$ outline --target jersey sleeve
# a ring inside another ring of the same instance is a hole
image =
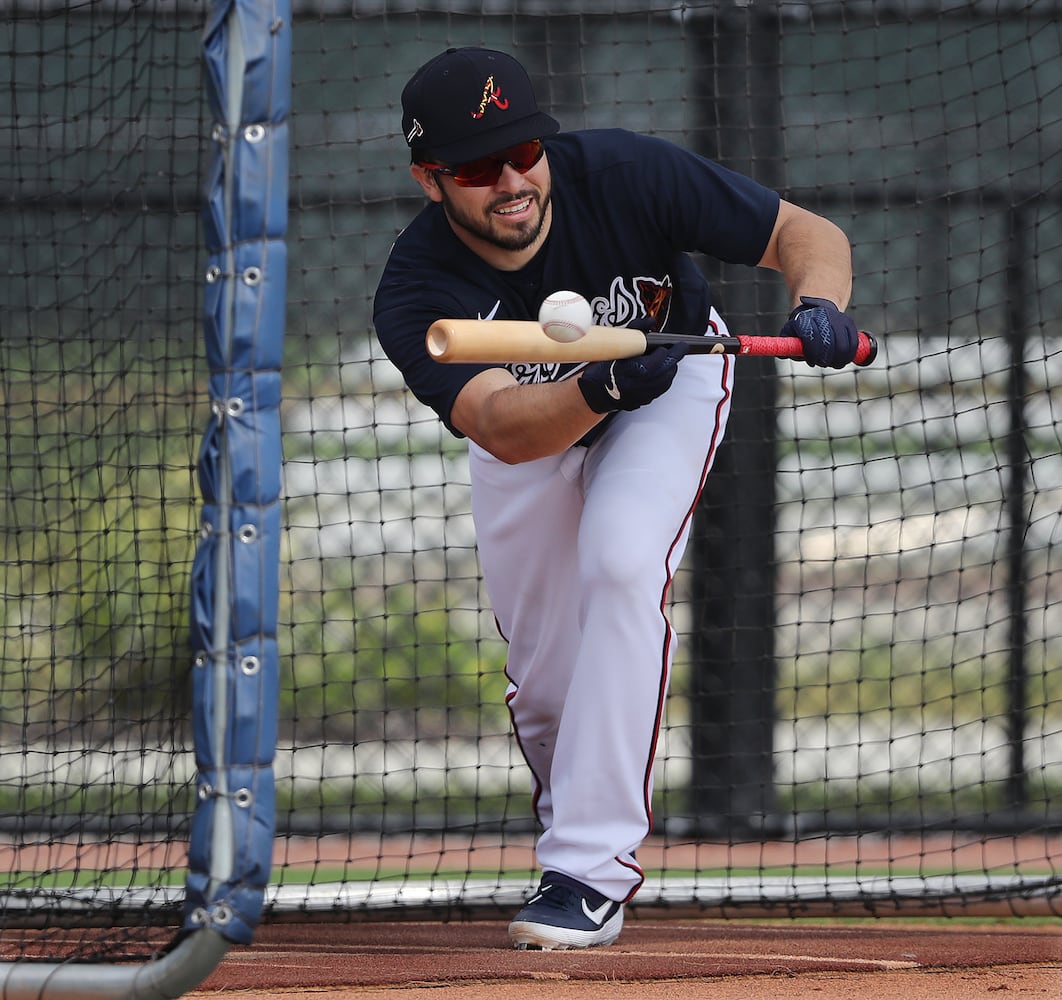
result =
[[[464,437],[451,423],[451,410],[460,391],[471,378],[494,365],[460,364],[442,364],[431,358],[426,349],[425,338],[428,328],[436,319],[469,315],[468,307],[461,301],[459,282],[444,283],[439,271],[423,260],[417,246],[417,233],[408,231],[396,242],[386,265],[374,299],[374,325],[377,337],[387,356],[400,371],[408,387],[418,400],[434,410],[454,436]]]
[[[778,214],[779,194],[746,176],[659,138],[619,131],[611,135],[613,169],[600,172],[601,183],[615,186],[614,203],[629,205],[643,231],[656,234],[676,249],[704,254],[726,262],[757,265],[767,247]]]

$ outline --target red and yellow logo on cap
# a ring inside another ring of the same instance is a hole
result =
[[[477,111],[470,113],[473,119],[482,119],[489,105],[493,104],[501,110],[506,110],[509,105],[508,99],[502,97],[502,90],[500,86],[495,86],[494,78],[492,74],[487,79],[484,86],[483,93]]]

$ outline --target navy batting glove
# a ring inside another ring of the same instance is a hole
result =
[[[809,365],[842,369],[854,359],[858,345],[858,331],[853,321],[830,300],[801,296],[801,304],[795,308],[782,328],[781,336],[799,336],[803,346],[803,358]]]
[[[589,407],[596,413],[606,413],[618,410],[635,410],[666,392],[674,380],[679,362],[687,353],[687,345],[669,345],[659,347],[644,355],[613,361],[602,361],[589,364],[579,377],[578,385]]]

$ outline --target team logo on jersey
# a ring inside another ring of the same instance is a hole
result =
[[[510,363],[505,366],[510,372],[518,383],[522,385],[561,381],[582,364],[547,362],[521,362],[519,363]]]
[[[668,317],[672,293],[672,289],[669,276],[662,281],[644,278],[636,278],[635,283],[639,297],[644,307],[646,316],[650,317],[654,320],[653,327],[658,330],[662,328]]]
[[[477,111],[471,113],[472,118],[477,120],[483,117],[489,104],[493,104],[501,110],[506,110],[509,106],[509,100],[502,97],[502,91],[500,86],[495,86],[493,74],[486,79],[482,97]]]
[[[629,287],[624,277],[618,276],[612,280],[607,295],[594,297],[591,302],[595,325],[614,326],[625,326],[638,319],[648,317],[653,320],[653,328],[659,330],[667,323],[673,291],[671,276],[665,276],[661,279],[640,276],[632,278]]]

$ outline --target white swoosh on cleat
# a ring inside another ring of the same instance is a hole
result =
[[[601,926],[609,909],[612,904],[612,900],[607,900],[597,908],[593,910],[590,909],[585,898],[581,900],[582,909],[587,918],[599,927]]]

